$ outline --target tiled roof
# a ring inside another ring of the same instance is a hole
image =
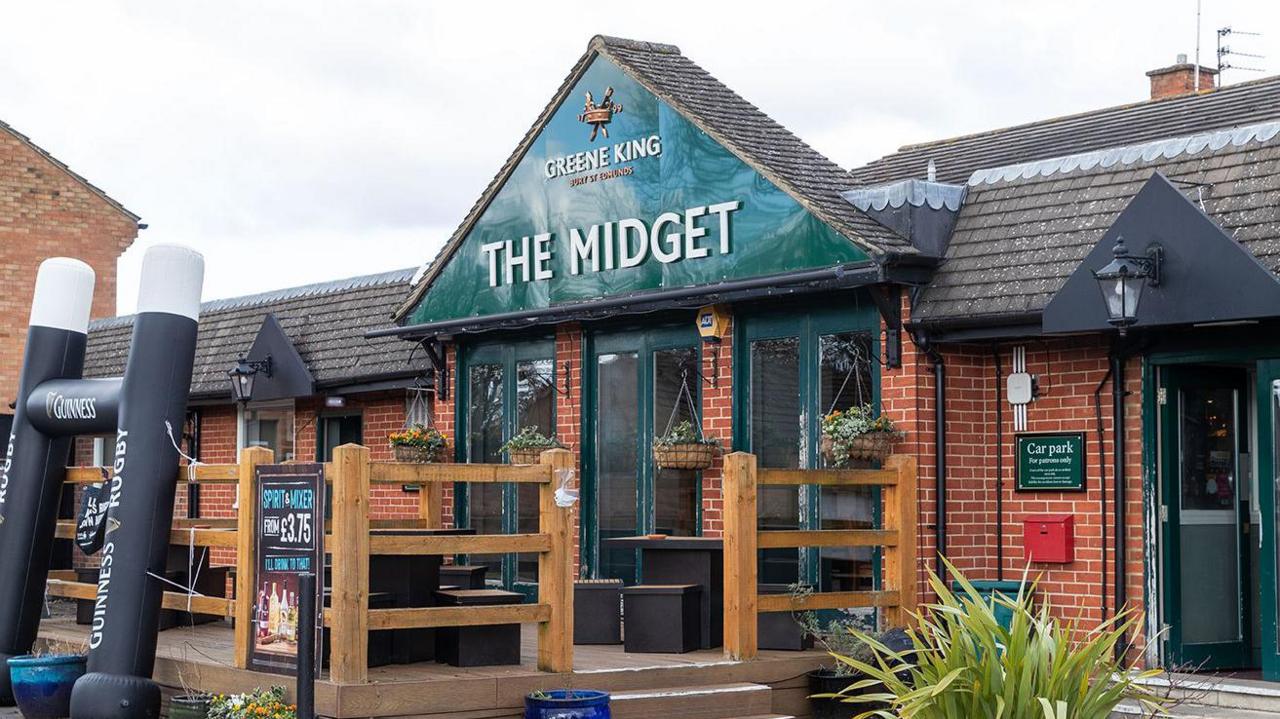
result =
[[[864,214],[840,197],[840,192],[853,186],[846,172],[687,58],[674,46],[597,35],[509,158],[496,175],[416,285],[413,293],[397,312],[398,319],[412,309],[459,246],[574,84],[598,54],[611,60],[654,95],[664,101],[827,224],[875,256],[918,254],[911,244]]]
[[[857,184],[877,184],[909,178],[924,178],[929,160],[935,161],[938,181],[962,183],[976,170],[1126,145],[1216,129],[1248,125],[1280,117],[1280,76],[1231,85],[1211,92],[1129,104],[943,140],[905,146],[898,151],[850,172]]]
[[[385,325],[388,314],[402,299],[415,270],[406,269],[228,299],[214,300],[202,304],[191,392],[193,397],[231,397],[226,373],[236,359],[248,351],[267,314],[274,313],[319,385],[328,386],[369,381],[390,376],[409,376],[415,371],[406,363],[414,346],[395,338],[364,339],[364,332]],[[123,371],[132,332],[132,315],[95,321],[90,324],[85,377],[119,376]]]
[[[1102,153],[974,173],[945,259],[912,311],[914,322],[969,322],[986,318],[1038,315],[1142,186],[1157,171],[1165,175],[1272,272],[1280,272],[1280,138],[1275,124],[1262,124],[1225,135],[1213,133]]]
[[[10,135],[64,172],[74,180],[102,199],[108,204],[129,218],[132,222],[138,222],[141,218],[86,179],[47,151],[35,143],[27,136],[19,132],[7,123],[0,121],[0,132],[4,132]]]

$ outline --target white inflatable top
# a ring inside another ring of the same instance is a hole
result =
[[[204,269],[204,261],[201,254],[185,246],[173,244],[162,244],[149,247],[143,258],[137,308],[137,313],[156,312],[176,314],[198,321]]]
[[[55,257],[44,260],[39,267],[36,279],[29,325],[66,330],[86,334],[90,315],[95,283],[95,272],[89,265],[77,259],[62,257]]]

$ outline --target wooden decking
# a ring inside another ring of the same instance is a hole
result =
[[[726,660],[721,649],[703,650],[682,654],[626,654],[620,646],[575,646],[573,674],[556,674],[538,671],[536,625],[523,625],[522,665],[463,669],[436,663],[385,666],[369,669],[367,684],[334,684],[325,677],[316,685],[317,712],[327,717],[385,717],[445,719],[492,719],[520,716],[524,694],[536,690],[567,686],[629,692],[751,683],[769,686],[773,713],[802,716],[807,713],[805,673],[818,666],[825,657],[821,652],[762,651],[755,661],[737,662]],[[239,692],[258,686],[291,685],[290,677],[262,674],[234,668],[233,631],[226,622],[172,629],[159,633],[155,679],[174,690],[185,685],[212,692]],[[41,624],[42,640],[82,641],[87,635],[87,627],[76,625],[66,603]]]

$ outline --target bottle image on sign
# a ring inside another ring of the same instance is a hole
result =
[[[269,607],[268,605],[267,582],[264,581],[258,599],[257,610],[258,636],[264,638],[268,635],[268,615]]]
[[[279,632],[280,616],[280,601],[276,583],[272,583],[272,592],[269,601],[269,613],[268,634],[269,638],[278,636]]]

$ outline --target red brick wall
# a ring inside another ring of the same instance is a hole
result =
[[[1086,433],[1087,492],[1014,492],[1014,417],[1005,397],[1004,382],[1011,370],[1011,345],[1000,345],[1001,371],[998,377],[992,345],[946,346],[940,350],[946,366],[947,478],[947,531],[949,559],[973,579],[997,579],[997,525],[1003,529],[1003,578],[1019,579],[1027,567],[1022,540],[1023,520],[1033,514],[1068,513],[1075,517],[1076,560],[1069,564],[1030,564],[1030,577],[1038,579],[1040,596],[1053,604],[1059,617],[1081,620],[1087,628],[1105,616],[1101,604],[1103,561],[1101,510],[1102,484],[1106,481],[1108,533],[1112,531],[1113,447],[1111,389],[1108,383],[1100,395],[1107,475],[1101,477],[1093,393],[1108,371],[1107,345],[1095,339],[1059,339],[1026,343],[1028,371],[1038,377],[1041,395],[1028,408],[1027,432],[1078,431]],[[883,374],[883,409],[909,433],[900,450],[917,455],[920,479],[919,506],[921,573],[933,566],[936,476],[934,449],[934,398],[932,365],[909,340],[904,343],[904,367]],[[1141,362],[1133,359],[1126,368],[1127,410],[1127,593],[1130,604],[1141,606],[1144,590],[1141,440]],[[1113,557],[1107,562],[1108,606],[1114,606]],[[1000,403],[1002,443],[997,442],[996,410]],[[1002,474],[997,472],[997,451],[1003,454]],[[1003,498],[1003,514],[997,515],[997,493]],[[1114,548],[1114,537],[1108,536],[1108,557]]]
[[[702,527],[704,536],[721,536],[724,527],[722,478],[723,474],[723,453],[732,452],[733,420],[733,357],[732,324],[719,346],[718,360],[711,345],[702,345],[702,373],[705,378],[715,377],[716,387],[712,386],[706,382],[702,382],[702,414],[704,435],[722,440],[723,452],[716,457],[712,467],[702,472]]]
[[[97,275],[92,317],[113,317],[116,305],[116,260],[138,235],[136,222],[11,134],[0,129],[0,286],[5,290],[0,295],[0,413],[15,399],[35,276],[40,261],[53,256],[71,256],[89,263]]]

